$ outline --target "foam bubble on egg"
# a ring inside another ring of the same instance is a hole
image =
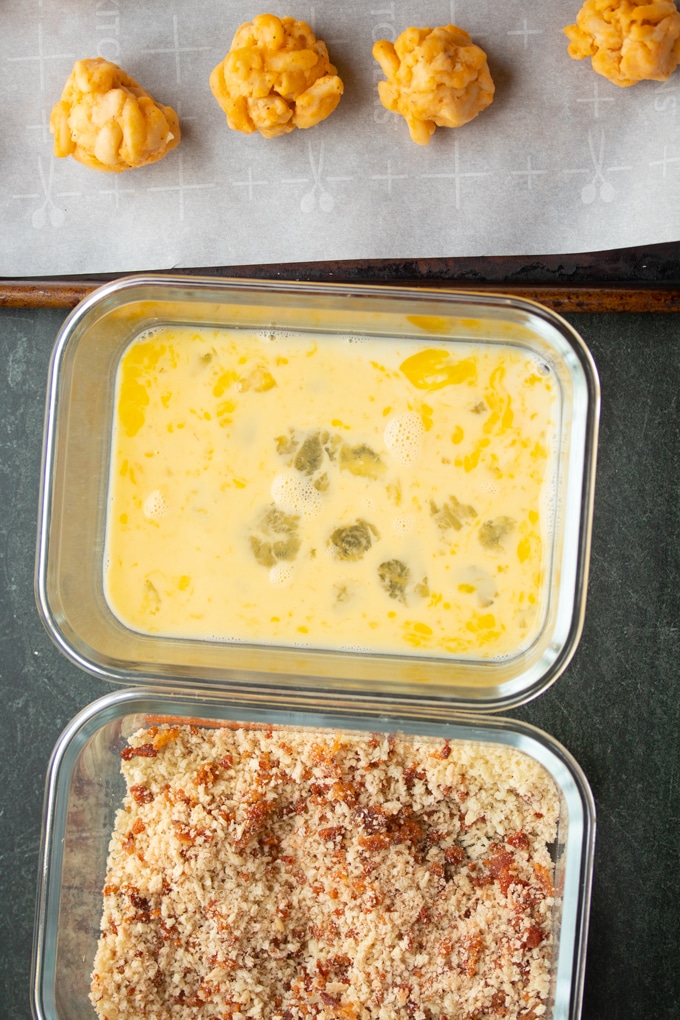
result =
[[[490,481],[483,484],[481,488],[483,492],[491,498],[496,498],[498,495],[498,487],[496,483],[492,481]]]
[[[264,329],[256,331],[256,336],[262,341],[266,343],[279,343],[283,341],[297,339],[297,335],[295,333],[288,331],[276,329],[272,327],[271,329]]]
[[[394,531],[401,534],[407,534],[413,531],[416,526],[416,519],[414,515],[406,513],[398,516],[393,520],[392,525]]]
[[[143,343],[155,340],[158,335],[162,332],[162,327],[157,326],[153,326],[142,331],[135,339],[134,343],[136,344]]]
[[[167,501],[159,489],[155,489],[148,495],[143,504],[143,512],[145,517],[149,520],[159,521],[166,516],[169,511],[169,506]]]
[[[529,363],[539,375],[546,377],[550,375],[552,370],[551,365],[537,354],[530,354]]]
[[[271,486],[271,495],[274,502],[279,509],[286,513],[306,518],[314,517],[320,512],[322,503],[321,495],[310,480],[302,477],[294,473],[290,472],[276,475]]]
[[[416,463],[420,457],[425,430],[420,415],[415,412],[405,412],[391,418],[388,422],[384,431],[384,438],[387,449],[399,464],[407,466]]]
[[[333,561],[340,561],[340,557],[339,552],[336,546],[329,540],[324,547],[324,552],[327,557]]]
[[[294,567],[292,563],[282,562],[278,562],[269,570],[269,580],[273,587],[286,587],[292,582],[294,573]]]

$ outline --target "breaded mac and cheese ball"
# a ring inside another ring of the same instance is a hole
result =
[[[51,111],[50,130],[54,137],[54,152],[59,157],[71,156],[86,166],[101,171],[118,172],[156,162],[180,143],[180,129],[177,115],[172,108],[158,104],[142,87],[117,65],[102,58],[92,58],[76,62],[59,101]]]
[[[388,79],[378,83],[379,96],[385,108],[405,117],[413,142],[426,146],[437,127],[460,127],[473,119],[493,101],[495,88],[490,73],[485,52],[473,43],[469,33],[453,25],[433,28],[410,27],[400,34],[394,44],[386,40],[375,42],[372,53]]]
[[[330,62],[325,42],[317,40],[309,24],[289,17],[279,18],[270,14],[261,14],[238,28],[226,57],[214,69],[210,77],[210,86],[214,96],[225,113],[230,128],[247,134],[258,132],[266,138],[272,138],[292,131],[296,128],[310,128],[329,116],[337,106],[343,93],[343,83]]]
[[[674,71],[680,59],[680,14],[673,0],[643,3],[632,0],[586,0],[577,15],[576,24],[567,26],[564,31],[570,42],[567,53],[575,60],[591,57],[593,70],[621,88],[644,80],[666,81]]]

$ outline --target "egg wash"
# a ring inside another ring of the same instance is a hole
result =
[[[550,368],[517,345],[394,340],[172,326],[147,331],[130,344],[120,360],[116,383],[104,574],[105,595],[112,611],[125,626],[148,635],[386,653],[473,658],[507,657],[530,645],[542,627],[549,574],[560,388]]]

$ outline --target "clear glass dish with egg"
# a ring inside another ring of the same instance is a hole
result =
[[[85,670],[112,681],[258,686],[261,690],[306,688],[497,710],[520,704],[546,689],[565,668],[578,642],[585,606],[599,405],[597,374],[586,347],[567,323],[539,306],[502,297],[392,288],[141,278],[110,283],[84,301],[65,323],[56,342],[50,374],[38,545],[37,598],[47,629],[64,653]]]

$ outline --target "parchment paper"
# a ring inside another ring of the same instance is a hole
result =
[[[588,61],[571,61],[562,28],[574,21],[581,0],[323,0],[267,4],[228,0],[12,0],[2,3],[0,44],[3,104],[0,275],[33,276],[343,259],[556,254],[674,241],[680,237],[680,69],[665,83],[646,82],[622,90],[594,73]],[[315,128],[270,140],[231,131],[208,86],[209,72],[225,56],[237,25],[264,11],[305,19],[326,42],[346,88],[336,113]],[[181,145],[158,164],[120,174],[99,173],[53,155],[48,118],[76,59],[98,55],[116,61],[159,101],[178,110],[183,131]],[[407,26],[451,23],[461,25],[486,50],[497,91],[493,105],[463,129],[439,129],[427,148],[412,143],[404,119],[383,110],[375,86],[383,74],[371,54],[373,40],[394,37]]]

